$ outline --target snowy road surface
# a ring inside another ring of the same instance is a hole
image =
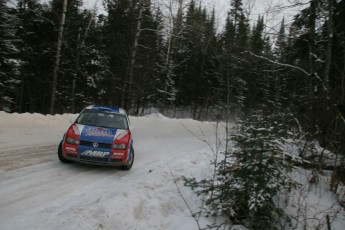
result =
[[[213,123],[184,120],[166,119],[157,115],[152,115],[148,117],[132,117],[131,121],[135,127],[134,136],[136,156],[133,168],[129,171],[123,171],[108,167],[85,165],[76,163],[62,164],[57,157],[57,146],[64,132],[69,125],[70,115],[50,116],[45,116],[37,114],[7,114],[0,111],[0,230],[33,229],[162,229],[198,229],[183,200],[176,190],[171,171],[177,179],[180,175],[191,176],[200,176],[209,174],[211,169],[209,163],[212,158],[212,153],[206,143],[199,140],[190,133],[186,128],[195,133],[200,137],[214,141],[215,129]],[[192,208],[197,210],[201,202],[190,189],[182,186],[182,181],[178,186]],[[201,222],[205,224],[208,220],[202,218]]]
[[[0,111],[0,230],[109,230],[191,230],[199,228],[183,200],[184,198],[194,213],[200,211],[201,201],[191,189],[183,186],[183,180],[178,180],[180,176],[193,177],[200,179],[212,174],[210,162],[213,158],[213,154],[206,142],[197,139],[205,139],[209,143],[215,143],[215,127],[213,123],[184,119],[168,119],[156,113],[145,117],[131,117],[131,121],[135,128],[134,133],[135,161],[131,171],[122,171],[114,168],[73,163],[69,164],[60,163],[57,156],[57,147],[69,125],[72,115],[45,116],[40,114],[10,114]],[[329,192],[327,173],[319,179],[324,182],[316,186],[308,184],[312,172],[308,170],[296,169],[292,174],[302,186],[293,191],[289,196],[290,202],[286,212],[299,218],[299,226],[304,226],[305,218],[297,210],[307,210],[308,229],[315,229],[321,225],[326,230],[325,219],[328,212],[332,219],[332,230],[345,230],[344,210],[337,203],[335,194]],[[215,221],[202,216],[199,222],[202,228]],[[178,187],[183,195],[183,199],[179,194],[173,179],[176,178]]]

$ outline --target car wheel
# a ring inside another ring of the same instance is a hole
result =
[[[123,170],[128,170],[126,171],[130,170],[133,164],[134,160],[134,154],[135,156],[134,151],[134,150],[131,146],[131,154],[132,152],[131,157],[128,162],[127,165],[123,166],[122,167]]]
[[[58,148],[58,156],[60,161],[64,163],[68,163],[70,161],[68,160],[67,159],[63,157],[62,150],[62,141],[61,141]]]

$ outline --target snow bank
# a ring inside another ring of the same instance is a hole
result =
[[[162,119],[170,119],[166,117],[160,113],[153,113],[151,114],[146,115],[143,117],[147,118]]]
[[[35,113],[33,114],[25,113],[21,114],[15,113],[11,114],[1,111],[0,112],[0,146],[3,148],[17,147],[28,146],[33,146],[39,144],[51,144],[59,142],[62,138],[63,133],[64,133],[70,124],[70,120],[76,116],[72,114],[56,115],[44,115]]]

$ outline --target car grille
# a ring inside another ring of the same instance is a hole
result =
[[[107,164],[108,162],[108,158],[93,157],[91,156],[80,156],[80,160],[82,161],[86,161],[98,163],[102,163]]]
[[[98,147],[99,148],[106,148],[110,149],[112,145],[113,144],[105,143],[98,143],[97,141]],[[90,146],[93,147],[93,143],[94,143],[96,142],[85,141],[81,140],[80,143],[80,145],[86,146]]]
[[[122,162],[122,159],[111,159],[111,162]]]
[[[78,155],[74,154],[67,153],[67,156],[73,158],[78,158]]]

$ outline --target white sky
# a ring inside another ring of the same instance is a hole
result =
[[[243,0],[244,8],[245,12],[249,18],[252,24],[256,21],[259,15],[264,16],[267,25],[266,32],[270,33],[274,33],[274,29],[275,30],[279,29],[280,24],[283,17],[285,18],[285,22],[289,23],[294,15],[296,15],[301,7],[299,7],[280,9],[283,7],[290,6],[296,4],[296,2],[307,2],[307,0]],[[217,22],[218,26],[218,30],[221,31],[225,21],[228,12],[230,8],[230,4],[231,0],[198,0],[211,11],[214,7],[216,11]],[[90,8],[97,8],[98,12],[102,12],[103,9],[102,4],[102,0],[84,0],[85,7]],[[164,3],[166,4],[170,1],[177,3],[177,0],[152,0],[152,2],[156,4],[161,6],[162,11],[164,12]],[[185,0],[185,2],[189,2],[189,0]]]
[[[294,5],[298,2],[307,2],[307,0],[243,0],[243,8],[246,15],[250,19],[250,24],[254,24],[257,19],[258,19],[259,15],[264,17],[267,26],[266,31],[268,33],[274,33],[280,26],[281,21],[284,16],[285,19],[285,23],[289,24],[291,21],[294,15],[296,15],[303,6],[297,7],[293,7],[285,8],[288,6]],[[230,4],[231,0],[200,0],[203,4],[207,5],[210,10],[214,7],[217,14],[218,22],[220,29],[224,25],[227,14],[230,8]]]
[[[280,25],[281,20],[284,16],[288,23],[293,16],[298,13],[299,7],[280,9],[283,7],[294,5],[298,2],[307,2],[307,0],[243,0],[243,3],[245,12],[249,17],[251,21],[255,21],[259,15],[263,15],[268,24],[272,26]],[[230,8],[230,4],[231,0],[198,0],[204,5],[211,10],[215,7],[216,15],[218,19],[219,25],[223,25],[227,14]],[[84,0],[85,7],[90,8],[96,8],[100,13],[103,9],[102,4],[102,0]],[[157,4],[161,5],[161,7],[164,11],[164,4],[171,0],[152,0]],[[173,2],[177,2],[177,0],[172,0]],[[190,0],[185,0],[186,3]]]
[[[283,17],[285,18],[286,29],[291,22],[294,16],[302,9],[308,6],[308,0],[242,0],[245,14],[249,19],[252,26],[257,20],[259,16],[264,16],[265,24],[266,25],[265,32],[267,34],[274,38],[278,31]],[[209,9],[210,13],[214,7],[216,11],[216,20],[218,33],[223,30],[227,14],[230,8],[230,4],[231,0],[195,0],[197,3],[200,2]],[[99,13],[106,14],[102,4],[102,0],[82,0],[85,8],[94,9]],[[176,11],[178,0],[151,0],[153,4],[155,4],[160,7],[160,9],[168,15],[168,9],[167,5],[172,2]],[[188,4],[191,0],[184,0],[184,5]],[[52,0],[40,0],[44,2],[48,2]]]

